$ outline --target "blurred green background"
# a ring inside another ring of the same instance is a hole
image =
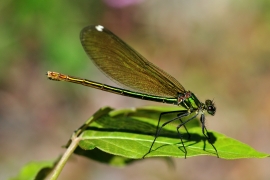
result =
[[[77,128],[100,107],[107,106],[118,108],[161,104],[124,97],[69,83],[49,81],[45,75],[47,70],[55,71],[114,85],[91,63],[83,49],[79,40],[80,29],[91,24],[101,24],[112,31],[152,62],[171,74],[183,84],[185,88],[192,91],[203,101],[207,98],[214,99],[218,111],[214,117],[207,116],[207,129],[218,131],[248,144],[260,151],[270,153],[270,95],[270,0],[221,0],[217,1],[145,0],[90,0],[72,1],[54,0],[40,1],[28,0],[22,1],[2,0],[0,4],[0,140],[0,179],[6,179],[16,175],[21,167],[30,161],[53,160],[65,150],[60,147],[65,144],[73,131]],[[185,159],[174,159],[175,170],[168,166],[164,161],[157,159],[145,159],[122,169],[111,167],[74,155],[65,168],[59,179],[103,180],[108,179],[152,180],[165,179],[210,179],[237,180],[241,178],[249,180],[256,179],[270,179],[269,159],[246,159],[230,161],[211,157],[197,157]]]

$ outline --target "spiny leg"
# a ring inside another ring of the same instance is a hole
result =
[[[181,120],[182,123],[178,125],[176,129],[177,129],[178,134],[181,141],[182,147],[183,145],[185,155],[185,159],[186,159],[187,151],[183,142],[181,132],[180,134],[179,128],[183,126],[185,127],[185,124],[193,119],[197,117],[198,113],[196,113],[196,114],[187,120],[183,122]],[[190,114],[189,112],[188,116]]]
[[[186,130],[188,137],[189,140],[191,137],[191,136],[188,131],[185,125],[185,123],[184,125],[182,119],[180,117],[179,120],[181,123],[181,125],[182,123],[185,130]],[[180,115],[179,113],[178,116]]]
[[[211,145],[214,149],[216,153],[217,157],[218,159],[219,157],[219,155],[215,146],[211,143],[210,138],[208,135],[209,134],[205,125],[205,118],[204,114],[201,114],[200,120],[202,125],[202,132],[204,135],[208,140]],[[205,133],[206,130],[206,135]]]
[[[169,114],[178,113],[177,116],[178,118],[179,116],[184,117],[181,115],[187,112],[187,110],[177,110],[179,111],[175,111],[163,112],[160,114],[158,123],[156,131],[157,132],[159,127],[159,123],[161,119],[162,116],[166,114]],[[190,139],[190,135],[185,125],[183,125],[188,135],[188,139]],[[182,124],[183,122],[180,117],[179,120]]]
[[[150,147],[148,152],[143,156],[143,158],[148,154],[150,153],[155,142],[160,133],[162,128],[168,124],[176,120],[186,116],[190,114],[188,111],[189,110],[184,110],[180,111],[172,111],[172,113],[179,112],[177,113],[181,112],[183,113],[177,114],[179,115],[175,118],[164,123],[159,127],[160,122],[161,118],[161,115],[159,118],[157,127],[155,137]],[[162,113],[165,114],[167,113],[167,114],[171,112],[164,112],[166,113]],[[182,139],[181,140],[182,142]],[[183,145],[183,142],[182,143]]]

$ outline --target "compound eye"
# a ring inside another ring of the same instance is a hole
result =
[[[211,105],[207,107],[207,111],[210,115],[214,115],[216,111],[216,109],[214,105]]]
[[[207,112],[211,115],[214,115],[216,111],[216,108],[213,102],[214,101],[208,100],[207,101],[206,99],[205,104],[207,108],[206,107]]]

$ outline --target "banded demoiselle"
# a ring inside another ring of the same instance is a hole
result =
[[[49,79],[59,81],[65,81],[74,83],[121,95],[146,100],[177,105],[178,106],[182,106],[186,110],[182,110],[170,112],[164,112],[160,114],[154,139],[147,153],[143,157],[150,153],[155,142],[161,131],[164,126],[179,119],[181,123],[176,128],[182,144],[186,159],[187,151],[183,142],[183,138],[179,130],[183,125],[187,132],[188,132],[185,126],[186,123],[196,118],[200,113],[200,121],[202,125],[202,132],[207,139],[209,140],[208,132],[205,125],[205,118],[204,111],[207,111],[209,115],[214,115],[216,111],[216,108],[212,100],[207,99],[204,104],[190,91],[188,91],[173,77],[147,60],[141,55],[109,30],[100,25],[95,26],[93,25],[83,28],[80,34],[80,40],[85,51],[89,57],[102,72],[121,86],[126,87],[135,91],[119,88],[85,79],[83,79],[55,72],[48,71],[47,75]],[[159,126],[162,115],[170,113],[177,113],[177,116],[173,119],[167,121],[160,126]],[[211,143],[216,153],[217,157],[219,157],[218,153],[214,145]],[[190,117],[183,122],[182,119],[185,117]]]

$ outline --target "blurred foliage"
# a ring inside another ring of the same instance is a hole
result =
[[[45,179],[45,177],[49,174],[52,169],[54,165],[54,162],[50,161],[45,161],[47,162],[31,162],[25,165],[21,170],[16,177],[11,178],[10,180],[41,180]]]
[[[6,59],[1,61],[1,67],[6,67],[15,63],[24,60],[40,65],[43,63],[48,63],[52,66],[60,67],[64,69],[69,69],[75,71],[79,71],[85,62],[83,60],[85,56],[80,45],[79,38],[79,32],[82,27],[89,24],[88,22],[95,23],[94,19],[97,19],[98,13],[91,11],[82,12],[79,8],[83,7],[87,8],[92,6],[96,7],[101,6],[101,2],[95,1],[83,1],[79,3],[71,1],[38,1],[28,0],[26,1],[10,1],[8,2],[2,1],[1,22],[1,29],[0,36],[2,39],[0,47],[1,55],[1,59]],[[6,74],[9,69],[7,67],[2,69],[7,71],[1,71],[1,75]],[[92,18],[84,18],[84,16],[90,17]],[[95,9],[98,11],[99,8]]]

